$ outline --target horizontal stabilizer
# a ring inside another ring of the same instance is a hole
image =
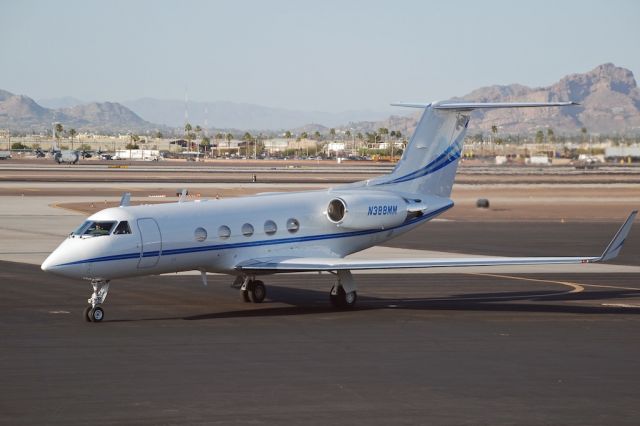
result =
[[[490,109],[513,108],[547,107],[554,107],[580,105],[575,102],[518,102],[508,103],[510,102],[486,103],[458,102],[442,101],[444,102],[426,103],[393,103],[390,105],[395,106],[415,108],[426,108],[430,106],[434,109],[443,110],[468,111],[478,109]]]

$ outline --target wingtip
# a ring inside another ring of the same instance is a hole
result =
[[[633,210],[622,225],[614,236],[614,237],[608,245],[603,253],[596,261],[598,262],[607,261],[613,259],[618,256],[627,237],[630,232],[633,222],[639,210]]]

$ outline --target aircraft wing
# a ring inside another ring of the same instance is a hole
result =
[[[291,272],[314,271],[362,270],[385,269],[419,268],[483,266],[514,265],[576,264],[581,263],[593,263],[607,261],[616,257],[619,253],[635,219],[638,211],[633,211],[622,225],[604,251],[600,256],[586,257],[478,257],[435,259],[381,259],[377,260],[373,259],[362,260],[339,258],[286,257],[257,258],[244,261],[235,266],[237,270],[245,272]]]

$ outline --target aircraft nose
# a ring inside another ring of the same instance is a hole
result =
[[[41,265],[41,269],[44,271],[51,271],[53,265],[55,265],[55,257],[56,252],[54,251],[47,257]]]

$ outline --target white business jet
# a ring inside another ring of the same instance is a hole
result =
[[[404,154],[391,174],[355,183],[318,191],[262,194],[234,199],[190,201],[151,205],[129,206],[128,193],[123,196],[120,207],[105,209],[91,216],[58,247],[42,264],[42,270],[69,277],[90,280],[94,291],[84,312],[85,320],[99,322],[104,318],[103,303],[107,295],[110,281],[119,278],[193,270],[199,270],[206,285],[206,272],[231,274],[245,301],[259,303],[265,299],[266,287],[257,277],[268,274],[307,271],[325,271],[335,274],[336,280],[330,292],[330,301],[336,307],[349,308],[354,306],[357,298],[356,287],[351,270],[477,266],[589,263],[607,261],[618,255],[637,212],[632,212],[601,255],[592,257],[530,257],[350,260],[345,256],[376,245],[407,232],[453,207],[450,195],[471,111],[479,109],[571,106],[573,102],[533,103],[470,103],[436,102],[429,104],[394,104],[401,106],[420,108],[424,111]]]

